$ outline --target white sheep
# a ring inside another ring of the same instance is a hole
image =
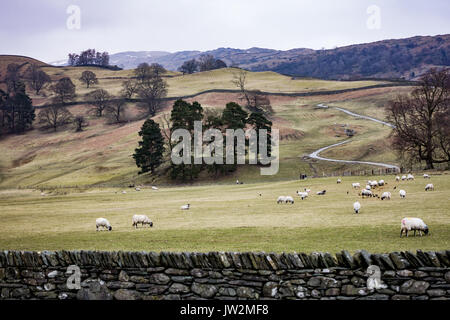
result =
[[[286,202],[286,196],[279,196],[277,200],[277,204],[284,203]]]
[[[304,191],[309,194],[311,191],[311,189],[304,188]]]
[[[358,214],[361,208],[361,204],[359,202],[355,202],[353,205],[354,210],[356,214]]]
[[[406,191],[402,189],[399,191],[400,198],[406,198]]]
[[[137,187],[134,189],[137,191],[141,191],[141,188]]]
[[[153,223],[148,216],[144,215],[133,215],[132,220],[132,226],[133,226],[137,229],[138,224],[140,223],[143,228],[145,226],[143,225],[148,225],[149,227],[153,227]]]
[[[316,193],[318,195],[325,195],[326,194],[326,190],[323,190]]]
[[[158,187],[154,186],[152,186],[152,189],[155,190],[159,190]]]
[[[418,218],[414,218],[406,217],[401,220],[401,230],[400,237],[402,237],[402,234],[405,233],[407,238],[408,236],[408,231],[414,231],[414,235],[415,237],[416,231],[419,231],[419,235],[422,236],[422,231],[426,236],[429,232],[429,229],[422,219]]]
[[[370,185],[366,185],[365,189],[367,190],[371,190],[371,186]]]
[[[397,175],[395,179],[397,182],[400,181],[400,177],[398,176]]]
[[[407,176],[407,180],[414,180],[414,176],[412,174],[408,174]]]
[[[337,184],[341,184],[342,181],[339,177],[337,180]]]
[[[360,188],[360,183],[352,183],[352,187],[355,188]]]
[[[181,210],[189,210],[190,208],[190,204],[186,204],[186,205],[181,206]]]
[[[297,191],[298,196],[300,196],[302,200],[303,200],[308,197],[309,193],[308,195],[308,192],[301,192]]]
[[[285,202],[287,203],[294,204],[294,200],[291,196],[287,196],[284,198],[286,198]]]
[[[373,195],[372,191],[365,189],[364,188],[361,192],[361,195],[364,199],[365,195],[367,197],[372,197]]]
[[[378,181],[374,180],[372,181],[368,181],[369,185],[373,188],[377,187],[378,185]]]
[[[381,200],[386,200],[384,199],[389,200],[391,199],[391,193],[389,192],[383,192],[381,196]]]
[[[407,178],[406,174],[405,176],[404,174],[401,178],[402,181],[406,180]]]
[[[423,177],[425,179],[430,179],[430,176],[428,174],[424,174]]]
[[[124,189],[122,192],[122,194],[126,194],[127,193]]]
[[[379,180],[378,182],[378,186],[384,186],[385,185],[385,181],[383,180]]]
[[[425,191],[434,191],[434,186],[431,182],[429,185],[428,183],[425,187]]]
[[[101,227],[107,229],[108,231],[112,231],[112,229],[111,225],[107,219],[103,218],[99,218],[97,219],[96,220],[96,231],[99,231],[100,226]]]

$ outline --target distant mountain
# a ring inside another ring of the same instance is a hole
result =
[[[203,54],[211,54],[217,59],[221,59],[229,65],[233,65],[253,71],[273,71],[292,76],[342,80],[368,78],[396,78],[415,79],[431,67],[439,67],[450,66],[450,35],[442,35],[438,36],[419,36],[405,39],[387,40],[364,44],[359,44],[327,50],[317,50],[301,48],[284,51],[261,48],[240,49],[228,48],[220,48],[209,51],[183,51],[172,53],[161,51],[123,52],[110,55],[110,63],[126,69],[134,68],[141,63],[159,63],[169,70],[175,71],[187,60],[199,58]]]

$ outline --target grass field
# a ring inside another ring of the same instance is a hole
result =
[[[103,250],[234,251],[322,251],[336,252],[343,249],[351,250],[366,249],[373,252],[385,252],[395,250],[413,250],[419,248],[426,250],[448,249],[450,244],[450,180],[447,174],[431,176],[436,190],[432,192],[425,192],[424,187],[429,181],[417,176],[415,181],[395,183],[393,176],[373,177],[386,179],[388,185],[379,190],[392,191],[393,199],[387,202],[376,199],[361,199],[349,184],[356,181],[363,183],[368,177],[343,177],[343,184],[336,184],[336,178],[321,178],[302,181],[291,181],[237,185],[207,185],[195,187],[183,187],[163,188],[157,191],[146,189],[140,192],[128,188],[127,194],[121,194],[121,189],[94,189],[82,192],[58,190],[43,197],[38,190],[5,190],[0,192],[0,248],[24,250],[87,249]],[[406,216],[419,216],[430,226],[431,236],[399,238],[400,220]],[[306,187],[311,188],[311,196],[302,202],[298,196],[294,205],[276,205],[276,198],[280,195],[295,195],[296,190],[301,190]],[[134,230],[131,225],[132,214],[147,214],[154,222],[154,227]],[[95,220],[98,216],[108,218],[113,227],[113,232],[95,232]],[[396,184],[407,191],[407,199],[401,200],[398,195],[398,190],[392,190]],[[361,214],[353,214],[352,203],[359,199],[362,205]],[[180,211],[180,205],[191,203],[191,211]],[[315,192],[324,189],[328,190],[325,196],[316,196]]]

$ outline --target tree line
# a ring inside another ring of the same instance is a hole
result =
[[[73,53],[68,53],[68,66],[83,66],[90,65],[105,66],[109,66],[110,57],[108,52],[98,52],[94,49],[88,49],[83,51],[79,54]]]
[[[211,54],[205,54],[200,56],[198,60],[194,59],[188,60],[183,63],[178,70],[184,74],[191,74],[197,72],[201,72],[206,71],[223,68],[227,68],[227,64],[223,61],[219,59],[215,59]]]
[[[195,180],[202,172],[215,177],[232,173],[239,167],[236,161],[232,164],[226,164],[225,157],[225,152],[223,152],[223,164],[195,164],[193,160],[193,151],[191,164],[175,164],[169,160],[175,146],[181,141],[172,141],[172,133],[178,129],[186,129],[193,137],[195,121],[201,121],[204,129],[214,128],[220,130],[226,142],[226,129],[255,129],[258,135],[260,129],[266,129],[268,133],[267,137],[269,147],[270,142],[272,123],[265,115],[259,112],[248,112],[236,102],[229,102],[222,111],[214,109],[205,109],[197,102],[189,103],[181,99],[175,102],[170,114],[164,114],[161,119],[161,125],[150,118],[145,121],[139,134],[142,138],[133,156],[137,166],[141,169],[140,173],[155,173],[157,168],[164,163],[171,162],[165,169],[173,180],[190,181]],[[236,157],[238,141],[233,138],[234,152]],[[246,152],[248,152],[249,141],[246,141]]]

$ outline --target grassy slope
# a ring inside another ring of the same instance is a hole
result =
[[[392,176],[383,177],[389,184],[382,189],[392,191],[394,198],[390,201],[381,201],[377,199],[360,199],[350,186],[351,182],[357,181],[364,183],[365,177],[343,178],[343,183],[338,186],[333,178],[258,184],[163,188],[158,191],[145,189],[139,193],[130,188],[127,194],[121,194],[120,190],[105,189],[73,194],[40,196],[40,192],[28,190],[0,192],[0,220],[0,248],[31,250],[56,249],[141,250],[201,251],[220,250],[305,251],[329,251],[365,249],[375,252],[420,249],[427,250],[449,249],[450,241],[450,210],[448,199],[450,180],[447,175],[431,177],[437,191],[431,192],[422,191],[427,181],[419,177],[413,182],[402,182],[398,184],[407,191],[407,199],[401,200],[393,188],[396,184]],[[399,238],[399,221],[406,216],[420,216],[430,227],[431,237]],[[295,191],[306,187],[311,188],[313,194],[303,202],[297,196],[295,205],[277,205],[275,200],[280,195],[295,195]],[[155,228],[135,230],[130,226],[132,214],[147,214],[153,219]],[[113,225],[113,232],[95,232],[95,219],[99,217],[107,217]],[[361,215],[353,214],[352,205],[358,198],[362,205]],[[189,202],[193,209],[183,213],[178,207]],[[327,195],[323,197],[315,195],[315,191],[327,189]]]

